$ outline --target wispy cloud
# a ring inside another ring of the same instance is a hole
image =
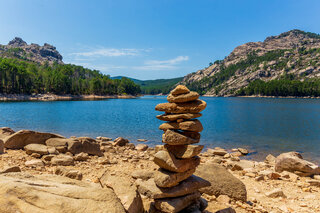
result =
[[[138,66],[134,67],[134,69],[139,70],[173,70],[179,68],[175,65],[177,65],[184,61],[188,61],[190,57],[186,56],[179,56],[177,57],[172,59],[166,60],[153,60],[145,61],[143,66]]]
[[[135,49],[123,48],[119,49],[115,48],[98,48],[100,49],[96,49],[89,51],[83,52],[71,53],[71,55],[86,57],[110,57],[129,56],[134,56],[138,55],[142,52],[146,52],[150,50],[146,49]]]

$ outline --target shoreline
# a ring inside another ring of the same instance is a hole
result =
[[[207,95],[203,95],[203,97],[214,97],[231,98],[238,98],[236,97],[245,98],[271,98],[292,99],[320,99],[320,97],[306,96],[262,96],[258,95],[246,96],[223,96]]]
[[[49,101],[70,100],[91,100],[112,99],[129,99],[136,98],[139,96],[127,95],[66,95],[46,94],[27,95],[23,94],[0,94],[0,101]]]

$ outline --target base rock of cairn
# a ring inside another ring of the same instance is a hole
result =
[[[152,208],[157,212],[174,213],[181,212],[190,212],[190,210],[197,212],[203,212],[206,207],[205,201],[201,196],[199,189],[210,186],[209,182],[193,174],[200,163],[200,159],[197,155],[202,151],[203,145],[193,145],[200,142],[200,133],[203,129],[201,122],[197,119],[203,114],[199,113],[206,108],[206,102],[199,100],[199,94],[195,92],[191,92],[187,87],[180,85],[171,91],[167,98],[170,103],[162,103],[157,105],[155,109],[159,111],[164,111],[165,114],[156,116],[157,118],[167,122],[160,125],[159,129],[164,131],[162,138],[163,145],[156,146],[156,153],[154,156],[154,162],[160,167],[156,172],[153,178],[146,181],[138,181],[137,184],[140,192],[146,196],[154,200]]]

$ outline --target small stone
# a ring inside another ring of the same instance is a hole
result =
[[[265,162],[266,163],[272,165],[274,165],[276,161],[276,157],[270,154],[266,157]]]
[[[154,108],[158,111],[164,111],[167,113],[182,113],[180,114],[189,113],[198,113],[205,109],[207,104],[206,103],[206,102],[201,100],[197,100],[195,101],[184,103],[163,103],[159,104]]]
[[[316,180],[320,180],[320,175],[315,175],[312,177]]]
[[[155,174],[154,180],[157,186],[166,188],[168,187],[172,187],[177,185],[182,181],[188,178],[195,172],[195,168],[194,168],[181,173],[171,172],[161,169],[158,170]]]
[[[33,153],[32,152],[31,157],[36,158],[41,158],[41,155],[38,153]]]
[[[114,145],[117,146],[124,146],[128,143],[130,142],[128,140],[121,137],[119,137],[114,140]]]
[[[74,160],[77,161],[85,161],[89,159],[89,155],[86,153],[82,152],[80,153],[76,155],[75,154]]]
[[[249,154],[249,151],[247,149],[243,148],[238,148],[238,150],[241,154],[245,155]]]
[[[166,151],[158,151],[154,156],[154,162],[161,168],[174,172],[184,172],[188,170],[192,169],[198,166],[200,162],[200,158],[199,157],[195,157],[187,159],[178,159],[173,156],[173,155]]]
[[[202,145],[171,145],[168,144],[164,145],[158,145],[155,147],[155,151],[157,152],[161,150],[166,150],[171,153],[177,158],[191,158],[200,154],[204,146]]]
[[[276,198],[281,197],[286,198],[286,196],[282,190],[280,189],[275,189],[271,191],[266,193],[266,196],[272,198]]]
[[[165,131],[169,129],[182,130],[186,131],[201,132],[203,129],[203,127],[200,121],[196,119],[195,120],[179,122],[172,122],[164,123],[159,126],[159,130],[160,129]]]
[[[167,97],[168,102],[173,103],[181,103],[193,101],[197,100],[199,98],[199,94],[196,92],[191,91],[191,92],[184,94],[177,95],[169,94]]]
[[[72,157],[68,155],[58,155],[56,156],[51,159],[51,163],[54,165],[68,166],[73,165],[74,165],[74,161]]]
[[[201,194],[198,192],[191,194],[183,196],[183,197],[167,199],[159,199],[155,200],[155,206],[157,209],[166,213],[176,213],[182,210],[191,204],[195,201],[200,198]]]
[[[178,185],[173,187],[167,188],[161,188],[156,185],[153,178],[146,181],[143,181],[139,179],[136,182],[139,192],[144,195],[150,198],[157,199],[166,198],[170,198],[182,196],[193,193],[200,189],[201,188],[205,187],[210,186],[209,182],[199,177],[193,175],[187,179],[183,181]]]
[[[38,159],[33,159],[35,160],[30,160],[25,162],[25,165],[28,167],[35,167],[40,166],[40,167],[44,166],[44,164],[42,160]]]
[[[190,91],[186,86],[182,85],[179,85],[173,89],[170,93],[171,94],[176,96],[177,95],[186,94],[190,92]]]
[[[143,139],[137,139],[138,142],[147,142],[149,140]]]
[[[44,155],[42,158],[43,160],[48,162],[52,160],[51,159],[56,155],[51,155],[53,154],[49,155]]]
[[[146,151],[148,149],[148,145],[144,144],[138,144],[135,148],[136,150],[141,151]]]
[[[159,115],[155,116],[160,120],[167,121],[178,121],[180,119],[187,120],[197,118],[202,116],[202,114],[200,113],[186,113],[184,114],[167,114]]]
[[[210,148],[206,151],[209,153],[215,155],[223,156],[227,154],[227,151],[224,149],[220,148],[210,149]]]
[[[198,143],[200,139],[200,134],[196,132],[180,132],[171,130],[167,130],[162,136],[162,142],[171,145],[186,145],[191,144]]]
[[[55,147],[48,147],[47,150],[48,148],[48,153],[51,154],[59,154],[59,153],[56,149]]]
[[[279,173],[275,172],[269,172],[271,173],[267,174],[267,177],[272,180],[276,180],[280,178],[281,176]]]

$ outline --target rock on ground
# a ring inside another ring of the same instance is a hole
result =
[[[0,212],[12,212],[35,213],[51,212],[68,213],[84,213],[91,212],[114,213],[126,213],[120,201],[112,190],[113,189],[97,187],[80,181],[72,180],[68,178],[52,175],[40,175],[34,176],[23,173],[9,173],[7,174],[0,175]]]
[[[219,165],[210,163],[206,163],[204,164],[200,164],[194,174],[210,182],[211,186],[200,189],[200,191],[209,195],[214,195],[218,197],[220,195],[227,195],[231,198],[238,200],[247,201],[247,193],[245,185],[241,181],[235,177],[230,173],[223,167]]]
[[[104,173],[100,179],[101,184],[108,187],[112,188],[121,201],[121,202],[128,213],[140,213],[144,212],[144,209],[141,197],[137,190],[137,187],[133,184],[131,183],[130,179],[127,178],[123,176],[115,175],[111,175],[108,172]]]
[[[4,139],[4,142],[5,148],[12,149],[21,149],[25,147],[26,145],[31,144],[45,144],[46,140],[50,138],[63,138],[65,137],[56,134],[48,133],[37,132],[28,130],[20,130],[20,131],[8,136]]]
[[[316,175],[320,174],[320,167],[311,162],[304,160],[300,154],[296,152],[289,152],[287,153],[283,153],[279,155],[276,159],[275,170],[277,172],[287,171],[292,172],[299,172],[303,173],[300,175],[304,176],[307,176]]]
[[[4,152],[4,144],[3,140],[0,139],[0,154],[3,154]]]

